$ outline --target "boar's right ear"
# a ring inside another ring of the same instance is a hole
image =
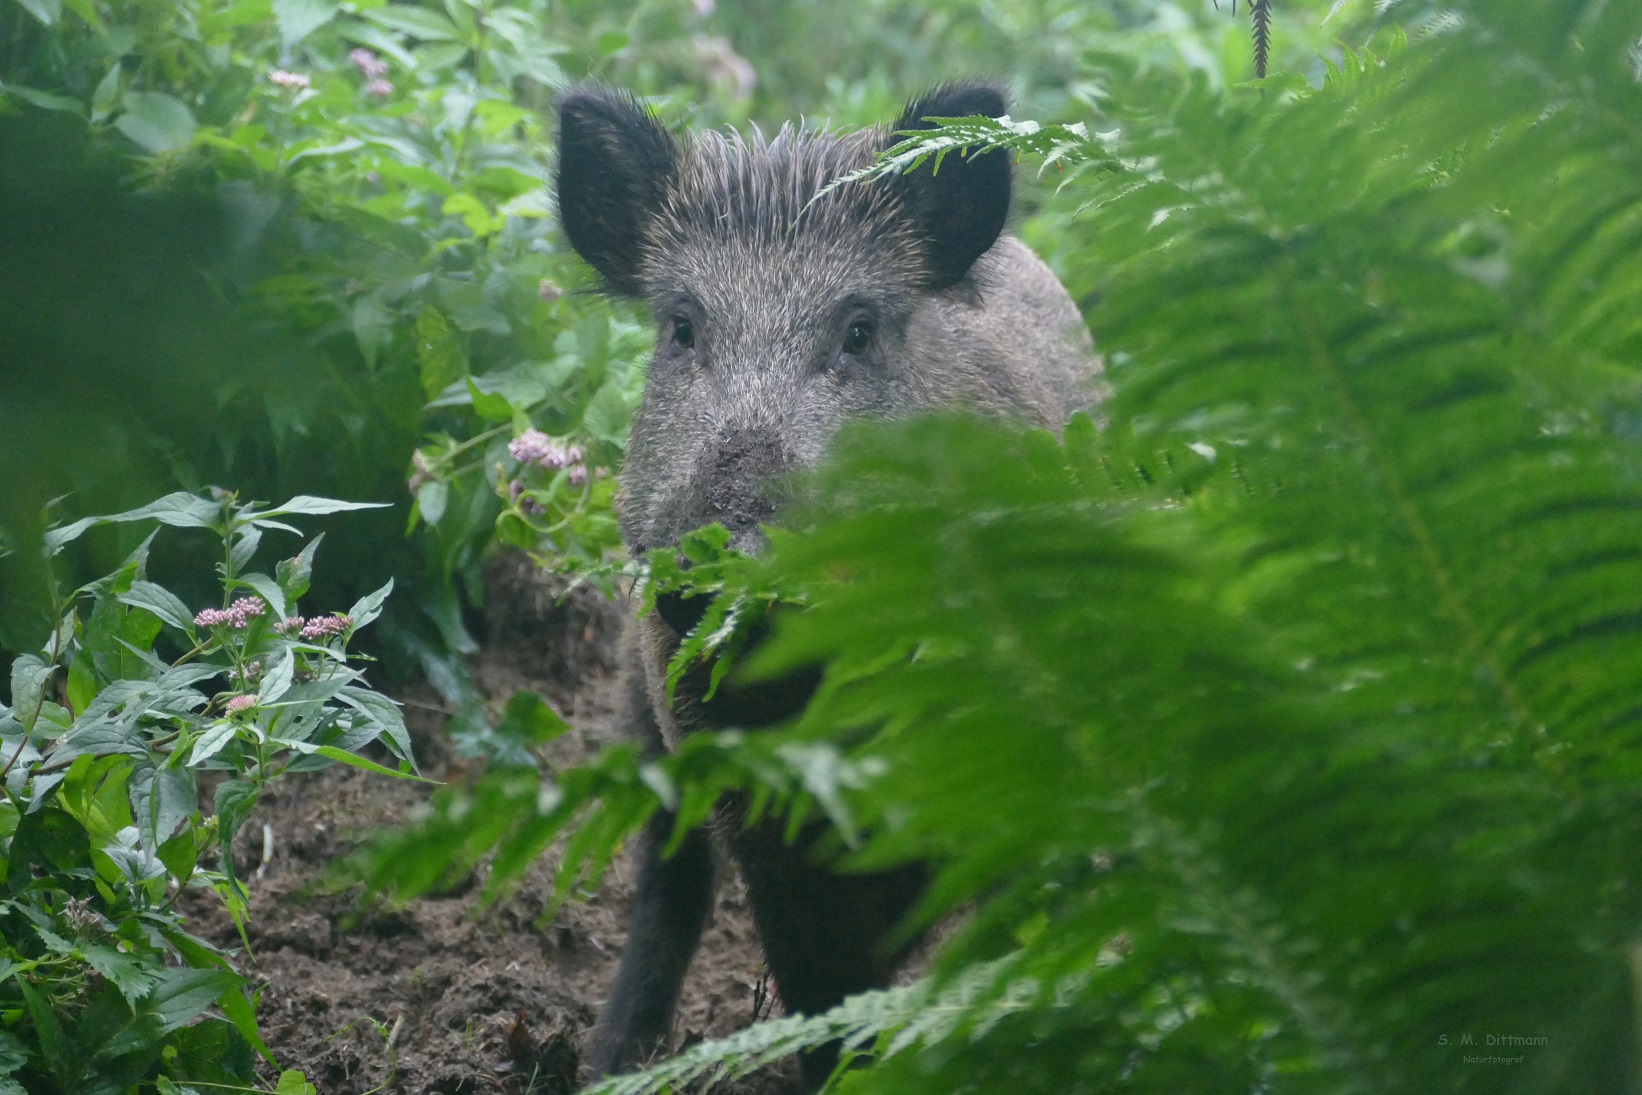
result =
[[[995,243],[1005,224],[1011,199],[1011,159],[1003,149],[996,149],[966,156],[955,150],[944,156],[937,173],[933,156],[917,168],[892,178],[917,233],[926,245],[927,288],[942,289],[957,283],[968,273],[973,263]],[[1004,92],[985,82],[968,81],[938,86],[908,105],[886,140],[892,144],[906,138],[894,134],[934,127],[926,118],[1001,117],[1008,111]]]
[[[571,90],[560,99],[557,192],[560,221],[576,251],[603,276],[610,291],[633,297],[643,294],[640,276],[643,241],[648,223],[659,211],[678,166],[679,147],[660,121],[629,95],[609,88],[589,86]]]

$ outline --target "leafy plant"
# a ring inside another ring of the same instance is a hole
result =
[[[1636,300],[1642,284],[1642,89],[1635,60],[1642,6],[1575,0],[1459,4],[1419,36],[1344,56],[1320,89],[1277,75],[1259,96],[1102,59],[1099,169],[1078,177],[1079,212],[1050,210],[1032,229],[1090,299],[1113,390],[1101,428],[1077,418],[1061,438],[957,420],[857,430],[765,559],[716,571],[717,591],[799,590],[807,601],[737,673],[828,663],[817,699],[793,726],[773,733],[697,735],[652,764],[618,749],[547,784],[517,771],[438,801],[426,828],[382,847],[371,878],[416,890],[449,866],[497,850],[493,888],[568,830],[561,886],[593,878],[624,836],[663,806],[693,826],[726,788],[752,789],[756,811],[825,812],[839,823],[842,863],[863,869],[927,859],[939,873],[910,930],[967,905],[966,923],[935,958],[929,985],[852,999],[834,1013],[754,1030],[603,1090],[647,1091],[844,1035],[879,1062],[835,1078],[837,1091],[1616,1091],[1635,1085],[1638,784],[1636,671],[1642,660]]]
[[[405,543],[385,514],[337,571],[370,588],[392,573],[401,580],[384,645],[452,683],[461,679],[451,653],[473,650],[462,607],[478,603],[482,554],[494,540],[594,558],[612,542],[606,487],[514,504],[525,488],[504,445],[532,427],[585,450],[591,470],[617,466],[649,329],[633,312],[578,293],[586,271],[557,241],[545,185],[551,140],[545,121],[553,90],[569,79],[601,77],[649,96],[667,117],[700,126],[811,117],[850,127],[892,118],[912,89],[964,73],[1011,73],[1024,116],[1059,114],[1087,99],[1086,55],[1114,51],[1151,65],[1186,66],[1220,87],[1248,75],[1247,48],[1230,22],[1197,5],[1143,2],[859,0],[842,15],[756,0],[642,2],[223,0],[181,5],[165,0],[0,0],[0,138],[14,151],[0,172],[0,199],[18,230],[0,235],[0,323],[8,399],[0,407],[0,459],[15,470],[14,489],[0,500],[0,542],[19,547],[0,567],[0,644],[14,650],[49,623],[33,550],[45,501],[72,491],[90,508],[117,510],[171,489],[232,481],[263,497],[309,491],[387,500],[411,483],[420,535]],[[1312,54],[1371,20],[1320,28],[1323,0],[1293,0],[1275,10],[1286,60],[1322,71]],[[102,573],[132,545],[96,542],[63,562],[81,576]]]
[[[601,302],[563,291],[579,277],[577,261],[550,243],[543,111],[570,44],[545,36],[547,4],[283,4],[238,0],[179,6],[162,0],[105,4],[0,5],[0,32],[9,43],[0,71],[0,126],[29,153],[0,177],[0,187],[27,217],[53,227],[105,216],[116,240],[136,231],[85,178],[110,174],[143,193],[128,213],[138,223],[179,205],[165,234],[177,261],[160,261],[150,241],[114,261],[156,281],[140,301],[100,287],[105,256],[89,271],[67,268],[81,250],[68,241],[8,255],[48,276],[9,287],[20,337],[6,364],[19,374],[0,446],[24,473],[17,496],[0,503],[19,572],[36,556],[27,546],[44,500],[70,490],[121,506],[176,482],[244,481],[260,492],[345,488],[349,497],[391,497],[410,485],[421,535],[405,546],[390,523],[376,522],[377,544],[346,569],[382,580],[391,567],[422,612],[399,616],[390,649],[438,659],[476,647],[463,625],[462,600],[478,600],[480,556],[494,536],[508,435],[535,426],[575,438],[596,468],[614,466],[636,394],[636,325]],[[52,337],[80,295],[97,296],[133,337],[116,346],[58,346]],[[607,486],[559,536],[596,554],[607,540]],[[63,438],[87,434],[138,450],[117,477]],[[134,389],[147,431],[129,421],[131,403],[102,396],[114,386]],[[190,338],[173,338],[163,324],[188,316]],[[16,603],[0,621],[15,634]],[[42,623],[48,606],[28,604]]]
[[[364,505],[301,495],[275,507],[178,492],[136,510],[77,521],[47,534],[53,555],[97,524],[140,522],[209,530],[221,540],[221,607],[196,610],[146,576],[152,533],[117,571],[70,594],[45,651],[13,661],[10,706],[0,706],[0,847],[6,870],[0,909],[0,1091],[124,1091],[149,1082],[176,1093],[196,1084],[251,1091],[253,1050],[267,1057],[245,982],[222,950],[189,933],[176,901],[187,888],[213,889],[243,933],[247,894],[234,869],[232,840],[271,780],[340,762],[396,776],[413,772],[408,734],[394,702],[367,687],[347,648],[355,633],[378,617],[392,582],[342,612],[299,615],[321,536],[267,573],[251,569],[265,532],[298,532],[287,519],[361,509]],[[201,773],[226,773],[214,783],[212,810],[201,809]],[[398,759],[397,771],[361,755],[374,742]],[[303,1092],[301,1075],[287,1072],[277,1090]]]

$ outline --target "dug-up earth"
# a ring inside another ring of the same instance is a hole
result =
[[[258,807],[236,842],[236,862],[252,886],[248,954],[214,897],[191,902],[193,930],[239,953],[238,964],[259,986],[261,1031],[281,1068],[302,1070],[322,1095],[496,1093],[566,1095],[588,1079],[580,1065],[622,948],[635,868],[626,852],[593,896],[570,902],[550,925],[540,924],[555,865],[551,855],[535,866],[515,893],[487,910],[478,908],[484,869],[455,893],[425,898],[393,910],[361,911],[360,893],[326,888],[331,865],[375,831],[405,824],[429,795],[428,785],[337,767],[288,781]],[[522,559],[503,559],[491,568],[487,643],[469,666],[481,691],[500,708],[517,689],[534,689],[570,721],[573,731],[549,747],[555,768],[576,763],[621,736],[611,716],[615,648],[623,612],[591,591],[578,591],[561,602],[553,579],[532,571]],[[767,995],[745,891],[731,868],[721,869],[716,908],[685,988],[674,1030],[673,1048],[733,1032],[749,1023]],[[443,732],[447,711],[431,687],[413,686],[400,693],[422,771],[434,779],[460,781],[476,773],[456,757]],[[795,1090],[797,1069],[789,1063],[713,1090],[724,1095],[774,1095]]]

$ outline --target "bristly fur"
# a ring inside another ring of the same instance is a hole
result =
[[[778,246],[807,236],[860,235],[870,238],[887,234],[906,235],[899,204],[889,187],[870,183],[838,187],[816,201],[816,194],[837,178],[870,165],[884,137],[878,128],[840,136],[788,125],[768,141],[756,130],[750,138],[734,132],[697,134],[685,148],[678,175],[651,230],[651,246],[663,251],[672,243],[703,240],[742,241]]]

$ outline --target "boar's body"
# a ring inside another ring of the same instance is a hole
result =
[[[825,188],[929,117],[1001,116],[1003,96],[981,84],[943,86],[910,105],[894,127],[844,136],[785,128],[769,141],[709,134],[681,144],[629,97],[600,87],[572,91],[560,102],[559,204],[565,232],[613,293],[645,301],[658,323],[658,342],[631,435],[617,504],[625,541],[636,552],[666,546],[709,521],[728,527],[736,547],[755,551],[780,502],[782,474],[819,464],[843,423],[957,405],[1058,429],[1072,411],[1093,402],[1098,360],[1077,310],[1054,275],[1021,242],[1001,233],[1010,203],[1010,162],[1002,152],[948,156],[939,169]],[[738,803],[726,803],[715,828],[743,869],[769,967],[789,1011],[812,1013],[888,980],[900,958],[881,943],[923,889],[920,869],[854,876],[828,872],[809,855],[815,832],[789,846],[774,826],[742,827]],[[708,835],[698,831],[669,859],[659,855],[673,818],[659,814],[646,834],[627,948],[593,1047],[592,1064],[600,1074],[640,1065],[665,1041],[682,979],[711,905],[713,866]],[[668,702],[664,669],[700,609],[674,597],[629,631],[624,719],[656,751],[698,728],[772,725],[800,709],[816,683],[814,673],[726,689],[705,704],[705,674],[688,675]],[[824,1077],[835,1054],[817,1051],[803,1061],[811,1082]]]

